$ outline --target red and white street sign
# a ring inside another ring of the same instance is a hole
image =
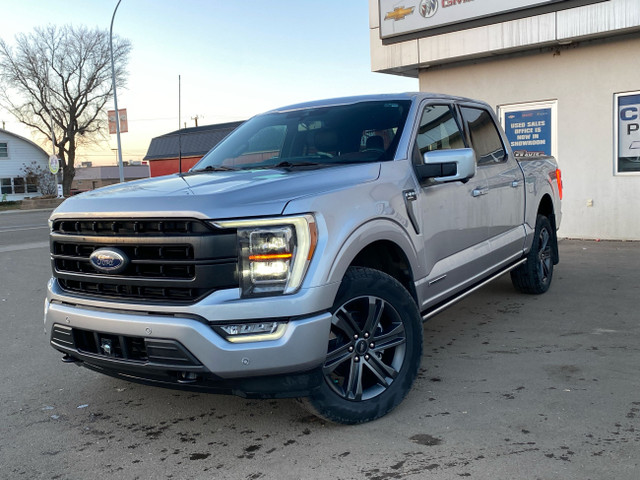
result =
[[[119,109],[120,129],[120,133],[124,133],[128,132],[128,128],[127,111],[126,109]],[[108,112],[109,134],[116,134],[116,119],[115,110],[109,110]]]

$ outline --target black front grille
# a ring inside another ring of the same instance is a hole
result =
[[[81,295],[156,303],[192,303],[220,288],[238,288],[236,230],[219,230],[200,220],[158,220],[154,219],[138,220],[71,220],[55,220],[51,237],[52,268],[59,285],[66,291]],[[103,248],[115,249],[127,258],[126,267],[116,274],[100,271],[91,264],[90,257],[93,252]]]
[[[131,277],[172,278],[195,278],[194,252],[192,245],[159,245],[117,245],[118,250],[124,252],[131,263],[123,275]],[[95,250],[106,247],[104,243],[83,244],[73,243],[63,243],[62,240],[54,244],[55,269],[60,272],[95,274],[95,270],[89,261],[89,257]]]
[[[203,296],[212,290],[206,289],[181,288],[161,287],[154,287],[139,285],[125,285],[94,281],[79,281],[63,279],[59,279],[60,286],[65,290],[76,293],[105,297],[120,298],[161,301],[164,299],[169,299],[173,301],[178,301],[189,302]]]

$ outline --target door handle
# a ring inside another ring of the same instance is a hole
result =
[[[489,188],[487,187],[481,187],[483,188],[477,187],[472,191],[472,195],[473,197],[477,197],[488,194],[489,192]]]
[[[516,180],[514,180],[513,182],[512,180],[511,187],[516,188],[520,185],[520,181]]]

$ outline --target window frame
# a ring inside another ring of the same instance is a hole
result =
[[[525,112],[549,109],[551,110],[551,130],[550,134],[551,154],[554,158],[558,159],[558,99],[535,101],[529,102],[505,104],[497,106],[498,119],[505,132],[507,131],[506,127],[507,115],[514,112]],[[517,148],[512,146],[514,153]],[[506,142],[510,143],[508,137]]]
[[[17,195],[40,194],[37,181],[33,181],[33,177],[27,177],[16,176],[12,177],[0,177],[0,195]],[[22,182],[15,182],[17,178]],[[23,191],[18,191],[15,189],[21,190]]]
[[[505,139],[502,134],[497,122],[489,107],[482,105],[467,103],[461,103],[457,105],[460,112],[460,116],[464,125],[465,134],[467,138],[468,145],[473,149],[476,156],[476,164],[478,168],[487,166],[505,164],[509,159],[509,151],[506,147]],[[471,127],[463,111],[464,108],[479,110],[487,114],[493,125],[498,138],[504,152],[502,160],[498,161],[481,161],[479,157],[479,153],[474,144],[472,136]]]
[[[613,124],[614,128],[613,149],[613,172],[614,176],[640,176],[640,163],[638,170],[626,171],[620,171],[619,167],[620,165],[620,105],[620,98],[640,96],[640,91],[630,91],[626,92],[615,93],[613,99]],[[640,115],[637,122],[640,123]],[[625,159],[629,157],[621,157]]]
[[[423,154],[421,154],[418,145],[418,137],[424,111],[428,106],[443,106],[448,107],[452,114],[453,118],[460,133],[462,141],[464,146],[462,148],[469,148],[469,143],[462,119],[456,103],[451,101],[441,100],[431,100],[428,100],[419,105],[418,109],[418,113],[414,129],[414,133],[411,139],[411,148],[410,152],[412,163],[414,166],[424,164]],[[420,164],[415,164],[418,156]]]
[[[0,159],[8,159],[9,157],[9,142],[3,141],[4,142],[0,142]],[[4,156],[3,154],[2,154],[3,148],[5,152]]]
[[[26,178],[17,176],[12,178],[13,188],[13,193],[18,195],[22,195],[26,194]]]
[[[1,178],[0,179],[0,195],[12,195],[13,193],[13,181],[11,177],[3,177]],[[5,182],[8,180],[8,183]],[[8,188],[8,191],[5,190]]]

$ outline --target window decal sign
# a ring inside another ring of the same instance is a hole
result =
[[[615,169],[617,173],[640,172],[640,92],[616,95],[616,104],[614,110],[616,118],[615,125],[615,130],[617,131],[616,142]]]
[[[515,111],[506,113],[504,122],[505,132],[516,157],[526,157],[535,156],[552,155],[552,144],[551,140],[552,132],[552,113],[551,108],[536,109]]]
[[[557,116],[558,104],[557,100],[544,100],[540,101],[518,103],[498,106],[497,110],[499,118],[515,156],[520,157],[551,156],[558,157],[558,125]]]

